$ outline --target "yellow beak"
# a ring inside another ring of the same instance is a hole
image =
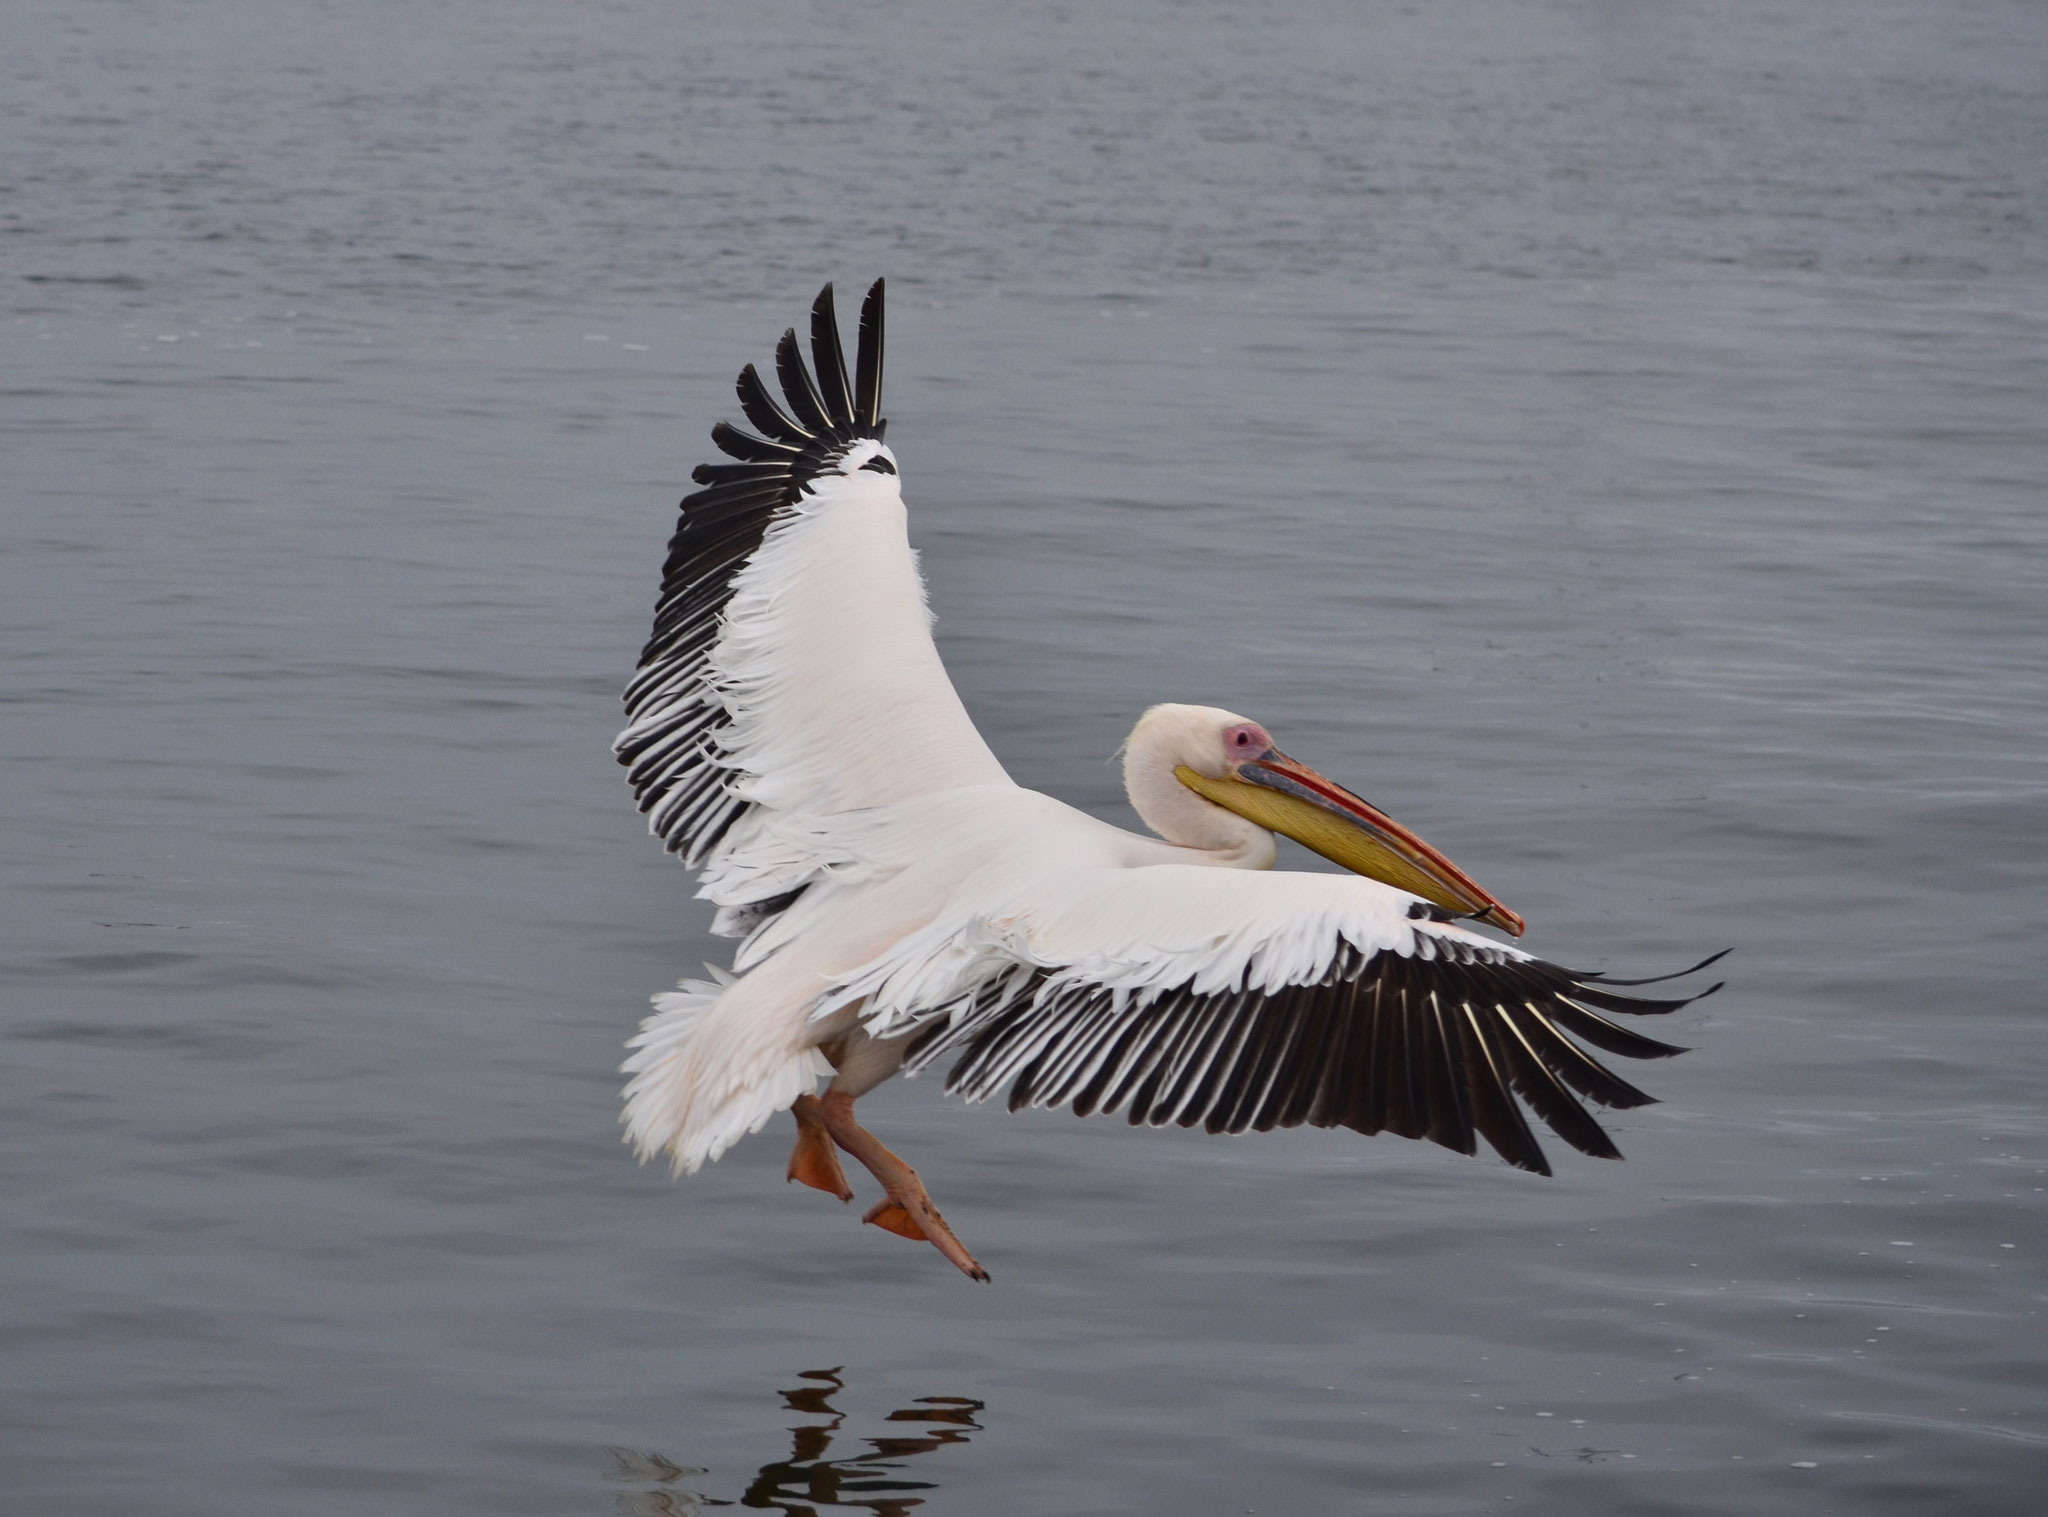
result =
[[[1208,778],[1183,765],[1175,768],[1176,777],[1192,791],[1260,826],[1286,836],[1343,867],[1465,916],[1489,923],[1519,938],[1525,929],[1523,919],[1496,900],[1430,845],[1359,797],[1273,749],[1220,778]]]

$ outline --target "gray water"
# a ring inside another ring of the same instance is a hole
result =
[[[11,1510],[67,1513],[690,1512],[698,1502],[946,1514],[2034,1512],[2048,1483],[2041,942],[2048,812],[2048,12],[2033,3],[1006,6],[11,3],[0,18],[2,984],[0,1437]],[[1529,919],[1534,949],[1580,967],[1651,974],[1727,946],[1728,989],[1675,1019],[1691,1054],[1640,1075],[1665,1103],[1612,1120],[1627,1164],[1561,1158],[1554,1181],[1402,1141],[1306,1131],[1232,1140],[958,1106],[922,1080],[863,1103],[996,1278],[987,1289],[784,1178],[779,1126],[678,1185],[618,1146],[615,1067],[648,996],[721,951],[688,879],[645,835],[607,750],[679,497],[731,386],[828,277],[854,288],[891,279],[889,411],[948,660],[970,709],[1019,780],[1126,821],[1109,752],[1152,700],[1231,705],[1419,829]]]

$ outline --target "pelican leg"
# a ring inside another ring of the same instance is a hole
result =
[[[984,1282],[990,1279],[944,1222],[914,1170],[857,1123],[853,1115],[854,1096],[844,1091],[829,1089],[819,1103],[822,1123],[838,1146],[862,1163],[884,1187],[887,1197],[862,1219],[906,1238],[927,1240],[969,1277]]]
[[[820,1117],[820,1102],[815,1095],[808,1093],[798,1097],[791,1109],[798,1128],[797,1140],[788,1167],[787,1178],[833,1195],[843,1202],[850,1202],[854,1195],[848,1185],[831,1136]]]

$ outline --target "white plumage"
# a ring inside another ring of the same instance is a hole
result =
[[[1309,1123],[1426,1137],[1470,1154],[1482,1135],[1513,1164],[1548,1171],[1516,1096],[1582,1151],[1619,1157],[1577,1098],[1630,1106],[1650,1099],[1600,1066],[1573,1039],[1636,1058],[1679,1052],[1612,1024],[1601,1011],[1660,1012],[1686,1003],[1618,995],[1602,978],[1559,969],[1455,921],[1476,916],[1519,933],[1521,921],[1405,828],[1278,751],[1257,723],[1211,707],[1161,706],[1145,714],[1125,748],[1126,791],[1157,838],[1125,832],[1014,784],[973,726],[939,659],[880,405],[884,289],[878,280],[863,306],[858,364],[845,365],[828,285],[812,310],[813,373],[790,331],[776,354],[782,405],[748,366],[738,394],[759,436],[720,424],[713,439],[739,462],[701,467],[672,545],[653,634],[627,697],[629,723],[616,744],[653,831],[700,872],[719,930],[741,936],[735,975],[665,993],[631,1045],[624,1122],[634,1148],[692,1171],[785,1108],[799,1121],[791,1177],[846,1197],[834,1143],[873,1169],[888,1194],[868,1220],[933,1242],[967,1273],[983,1277],[907,1168],[852,1120],[851,1101],[893,1073],[957,1055],[948,1086],[978,1100],[1008,1088],[1011,1107],[1059,1105],[1229,1131]],[[1270,873],[1277,827],[1361,874]]]

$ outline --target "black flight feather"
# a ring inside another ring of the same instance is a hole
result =
[[[778,377],[788,404],[799,423],[811,432],[822,437],[831,436],[836,430],[813,381],[803,361],[795,329],[787,329],[777,346],[775,357]]]
[[[877,278],[864,300],[859,321],[859,338],[856,367],[855,421],[857,426],[875,429],[874,435],[880,436],[883,423],[880,412],[884,348],[884,310],[885,280]]]
[[[752,433],[721,421],[712,430],[712,443],[733,462],[703,463],[692,474],[700,489],[684,499],[665,562],[653,625],[624,698],[628,726],[614,745],[641,808],[667,849],[693,865],[703,862],[752,806],[731,790],[731,775],[721,759],[717,736],[731,723],[721,695],[707,683],[708,665],[738,574],[819,473],[835,468],[855,442],[882,436],[882,288],[879,280],[864,304],[855,380],[850,386],[828,284],[812,307],[812,349],[824,390],[806,370],[792,330],[777,347],[778,400],[752,363],[741,369],[734,389]],[[752,918],[761,921],[796,897],[764,901]]]
[[[1198,993],[1190,983],[1145,1000],[1044,969],[1013,971],[916,1031],[904,1067],[913,1073],[956,1054],[945,1087],[976,1101],[1006,1092],[1009,1109],[1066,1106],[1080,1116],[1126,1110],[1132,1124],[1199,1126],[1217,1134],[1306,1125],[1398,1134],[1471,1155],[1482,1137],[1507,1163],[1539,1173],[1552,1172],[1523,1108],[1578,1151],[1618,1159],[1619,1149],[1581,1102],[1627,1110],[1653,1099],[1604,1067],[1580,1043],[1633,1059],[1667,1057],[1682,1050],[1618,1026],[1601,1011],[1664,1015],[1692,1000],[1631,998],[1600,988],[1613,982],[1454,938],[1419,932],[1414,955],[1338,946],[1314,979],[1267,992],[1244,986]]]
[[[836,431],[849,433],[855,425],[854,403],[842,350],[834,306],[832,285],[828,282],[819,293],[811,313],[812,350],[818,390]]]

